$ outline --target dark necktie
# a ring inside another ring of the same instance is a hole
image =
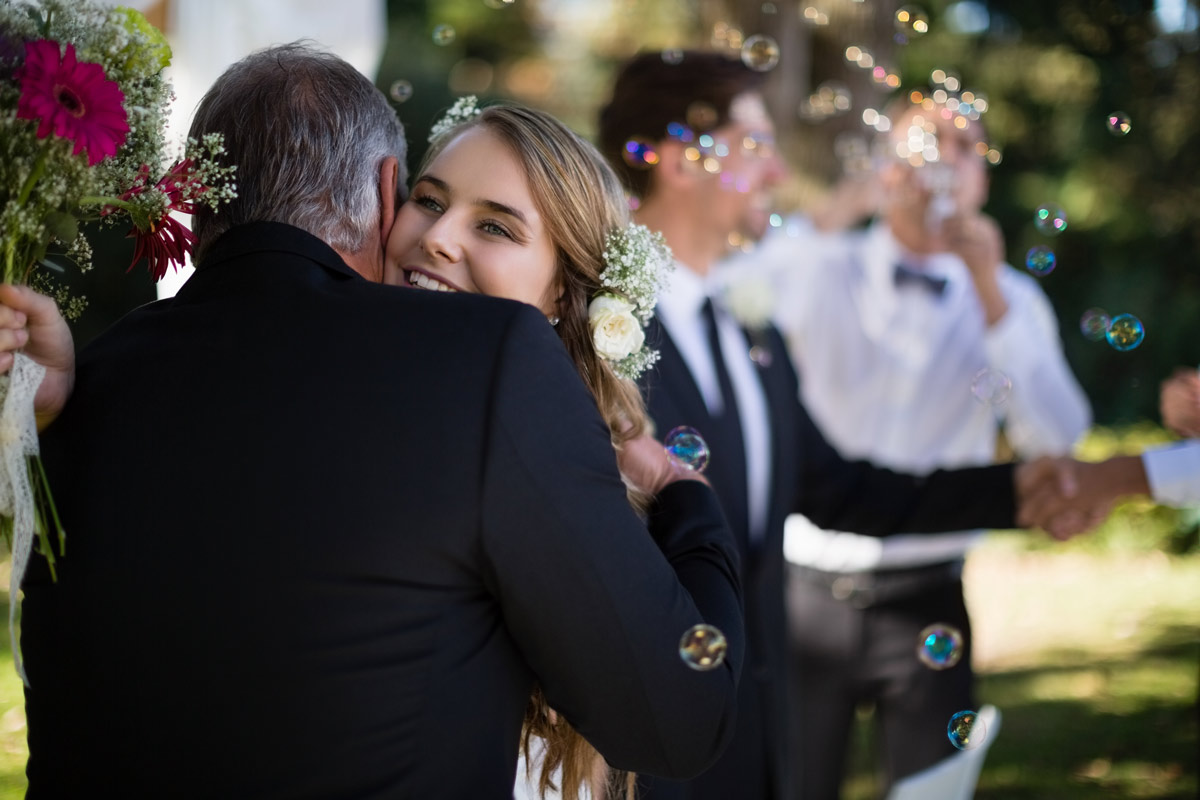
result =
[[[709,443],[715,470],[727,477],[727,486],[722,494],[726,515],[736,530],[744,535],[748,527],[747,473],[743,435],[738,404],[721,346],[712,299],[708,297],[700,311],[705,324],[709,347],[722,397],[722,410],[719,415],[711,415],[714,430],[700,430]]]
[[[903,264],[897,264],[894,273],[894,282],[896,286],[913,285],[926,290],[936,297],[940,298],[944,292],[947,284],[947,278],[932,276],[922,270],[911,268]]]

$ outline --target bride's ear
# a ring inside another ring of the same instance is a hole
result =
[[[398,196],[399,166],[397,158],[393,156],[387,156],[383,161],[380,168],[379,190],[380,194],[380,239],[386,246],[398,209]]]

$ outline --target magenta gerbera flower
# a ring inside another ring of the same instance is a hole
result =
[[[44,139],[51,133],[74,142],[73,155],[86,150],[89,166],[93,166],[105,158],[114,155],[126,139],[129,129],[123,94],[116,82],[107,79],[101,64],[77,62],[74,46],[67,43],[65,53],[60,59],[60,46],[56,41],[42,39],[25,44],[26,61],[17,73],[21,86],[17,118],[39,121],[37,136]]]

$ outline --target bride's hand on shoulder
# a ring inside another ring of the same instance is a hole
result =
[[[670,458],[663,444],[648,434],[644,433],[621,445],[617,453],[618,465],[622,474],[640,490],[649,495],[655,495],[669,484],[681,480],[694,480],[709,485],[707,479]]]

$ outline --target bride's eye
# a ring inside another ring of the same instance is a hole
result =
[[[412,197],[410,201],[421,207],[439,214],[444,210],[440,203],[433,197],[427,194],[420,194]]]
[[[493,221],[483,221],[480,226],[481,230],[489,234],[502,236],[511,240],[515,241],[515,237],[505,228],[500,224]]]

